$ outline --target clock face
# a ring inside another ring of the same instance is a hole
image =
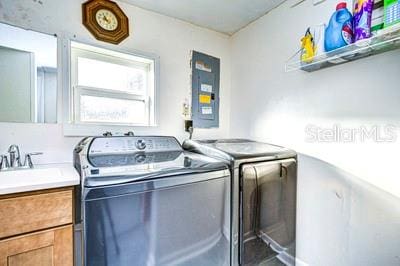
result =
[[[97,40],[108,42],[114,44],[118,44],[129,36],[129,22],[128,18],[121,8],[118,5],[118,4],[110,0],[88,0],[82,4],[82,23]]]
[[[108,31],[113,31],[117,29],[118,25],[118,21],[116,15],[111,11],[107,9],[100,9],[96,12],[95,19],[96,17],[96,21],[101,28]]]

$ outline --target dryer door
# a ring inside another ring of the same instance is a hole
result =
[[[240,227],[241,237],[241,263],[244,265],[269,265],[268,262],[274,265],[279,261],[287,265],[294,265],[295,251],[296,206],[297,167],[295,158],[285,160],[245,164],[241,168],[241,191],[240,195],[241,219]]]

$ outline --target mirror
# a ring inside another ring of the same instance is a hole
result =
[[[0,23],[0,122],[46,123],[57,123],[57,37],[16,27]]]

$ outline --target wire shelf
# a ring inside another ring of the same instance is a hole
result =
[[[378,31],[376,35],[368,39],[362,40],[347,46],[328,52],[318,55],[313,58],[312,62],[308,63],[302,62],[299,57],[293,57],[286,62],[285,71],[289,72],[297,70],[301,70],[311,72],[336,65],[345,63],[378,54],[393,50],[400,48],[400,24],[392,27]]]

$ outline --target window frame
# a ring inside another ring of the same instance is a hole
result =
[[[63,93],[64,117],[63,130],[65,136],[85,136],[98,135],[107,131],[115,133],[120,133],[135,130],[135,128],[139,130],[157,127],[158,109],[159,61],[159,56],[135,51],[126,51],[112,47],[89,44],[80,41],[72,40],[65,40],[63,56],[65,58],[63,65],[67,65],[67,71],[63,80]],[[145,96],[133,93],[102,88],[97,88],[73,84],[78,81],[77,65],[77,58],[81,53],[81,49],[85,58],[98,60],[128,66],[136,66],[145,68],[150,67],[146,83],[147,85]],[[125,99],[141,101],[145,102],[146,123],[141,123],[96,122],[80,121],[79,113],[75,112],[77,104],[80,104],[79,95],[100,96],[121,99]],[[125,59],[132,59],[137,58],[137,62],[129,62]],[[90,50],[85,53],[84,50]],[[152,86],[151,90],[147,89]]]

